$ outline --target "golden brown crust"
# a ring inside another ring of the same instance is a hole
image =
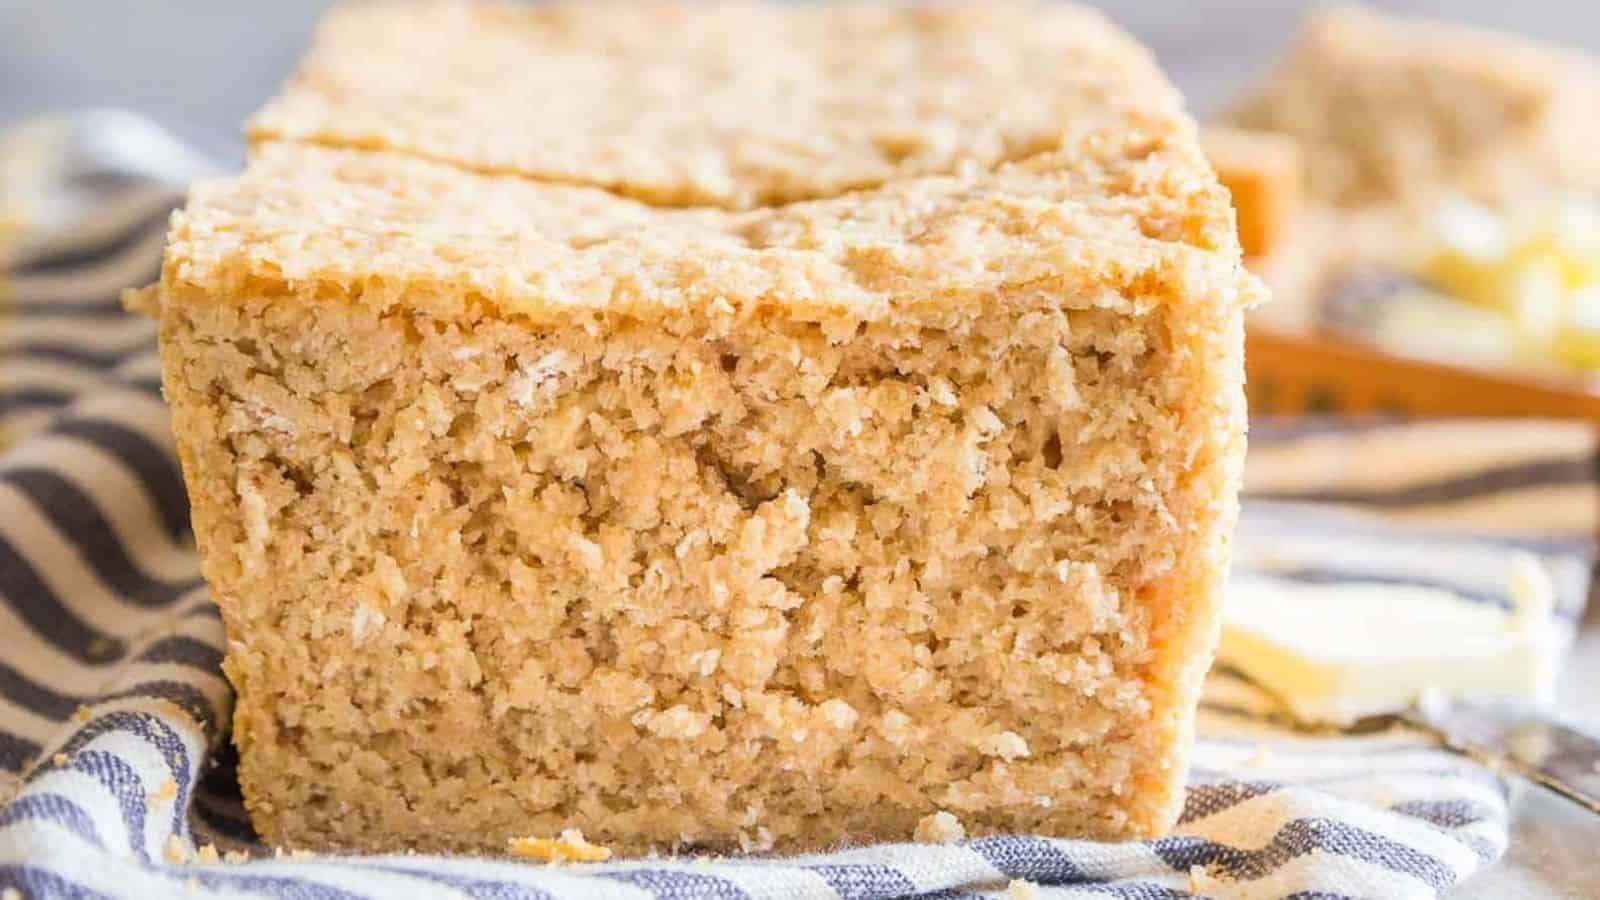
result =
[[[723,302],[736,309],[769,303],[877,318],[890,306],[941,304],[1029,281],[1066,280],[1082,292],[1117,287],[1152,270],[1209,270],[1222,303],[1254,300],[1241,276],[1226,196],[1204,168],[1192,174],[1173,169],[1171,157],[1199,156],[1181,131],[1169,148],[1123,131],[1083,135],[1070,154],[1043,156],[991,173],[913,179],[837,198],[740,213],[703,209],[659,209],[597,190],[465,173],[446,165],[386,154],[277,143],[260,149],[244,176],[199,184],[174,222],[166,255],[166,290],[194,289],[222,297],[251,282],[280,281],[322,296],[362,294],[368,302],[390,302],[413,287],[433,285],[430,302],[478,303],[537,320],[603,312],[653,318],[692,304]]]
[[[252,120],[251,135],[403,152],[487,172],[520,174],[546,181],[599,186],[659,205],[709,205],[742,208],[830,196],[914,175],[980,169],[1051,150],[1070,129],[1131,119],[1181,119],[1181,102],[1145,50],[1093,10],[1062,3],[980,2],[933,7],[854,4],[572,2],[529,5],[415,2],[343,6],[328,16],[293,82]]]

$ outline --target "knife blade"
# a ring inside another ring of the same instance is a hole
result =
[[[1398,717],[1407,724],[1435,735],[1445,746],[1465,754],[1494,769],[1519,774],[1596,814],[1600,814],[1600,740],[1530,705],[1511,702],[1469,702],[1426,697]]]

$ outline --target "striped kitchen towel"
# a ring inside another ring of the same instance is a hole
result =
[[[1143,843],[1108,844],[1020,835],[980,837],[946,845],[864,845],[803,857],[662,858],[555,868],[500,859],[284,855],[257,843],[239,797],[227,737],[232,695],[220,671],[223,628],[198,576],[182,484],[159,391],[151,324],[120,311],[117,290],[153,279],[166,212],[201,163],[150,125],[122,114],[103,113],[42,123],[0,142],[0,219],[14,226],[0,241],[0,666],[0,898],[200,897],[753,898],[1027,897],[1437,897],[1501,856],[1507,841],[1507,787],[1492,773],[1409,734],[1305,737],[1279,733],[1218,708],[1207,714],[1181,824],[1172,836]],[[1565,425],[1326,423],[1258,431],[1251,485],[1272,502],[1248,508],[1240,548],[1243,564],[1303,578],[1417,579],[1496,597],[1495,564],[1516,548],[1537,550],[1561,587],[1563,616],[1576,618],[1587,588],[1594,501],[1594,443],[1588,429]],[[1277,550],[1252,556],[1258,536],[1273,538]],[[1444,523],[1482,526],[1476,535],[1447,532]]]

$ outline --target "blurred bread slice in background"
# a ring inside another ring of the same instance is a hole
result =
[[[1206,147],[1224,184],[1233,191],[1242,242],[1274,298],[1250,317],[1248,354],[1252,411],[1380,411],[1419,414],[1542,414],[1600,416],[1600,258],[1594,236],[1600,212],[1600,64],[1588,55],[1509,34],[1343,6],[1313,14],[1286,56],[1207,130]],[[1296,157],[1303,182],[1290,183],[1288,158]]]
[[[1463,195],[1485,204],[1520,203],[1528,194],[1600,187],[1600,115],[1600,68],[1585,54],[1540,44],[1518,36],[1450,24],[1382,14],[1362,7],[1344,6],[1314,14],[1286,58],[1222,118],[1231,125],[1288,134],[1300,141],[1306,157],[1309,192],[1316,202],[1339,207],[1431,203],[1444,194]]]

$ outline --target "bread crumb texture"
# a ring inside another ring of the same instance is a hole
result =
[[[1160,834],[1177,816],[1198,685],[1212,650],[1243,438],[1241,310],[1261,289],[1242,269],[1230,210],[1179,104],[1146,54],[1093,14],[1062,6],[927,10],[801,6],[464,8],[367,6],[336,12],[296,84],[257,121],[261,139],[243,176],[201,185],[174,224],[158,297],[164,374],[206,576],[224,615],[246,804],[266,841],[322,848],[514,851],[527,836],[576,829],[615,851],[818,849],[844,841],[1015,832],[1119,838]]]
[[[170,777],[163,780],[154,790],[150,791],[146,798],[146,806],[152,810],[164,804],[170,803],[177,797],[178,789],[176,781]]]
[[[944,844],[955,843],[965,838],[966,834],[965,828],[956,816],[942,810],[922,818],[917,824],[913,837],[919,842]]]
[[[1039,884],[1023,879],[1013,879],[1008,884],[1004,895],[1007,900],[1036,900],[1040,897]]]
[[[609,848],[588,842],[580,830],[568,829],[562,832],[559,838],[516,837],[507,842],[510,855],[520,858],[548,862],[601,862],[611,858],[612,852]]]
[[[1212,898],[1219,900],[1240,895],[1241,891],[1238,885],[1214,873],[1210,866],[1194,865],[1188,870],[1188,887],[1190,892],[1197,897]]]
[[[191,845],[179,835],[173,834],[168,836],[163,846],[163,857],[169,864],[176,865],[188,864],[191,860],[192,852]]]

